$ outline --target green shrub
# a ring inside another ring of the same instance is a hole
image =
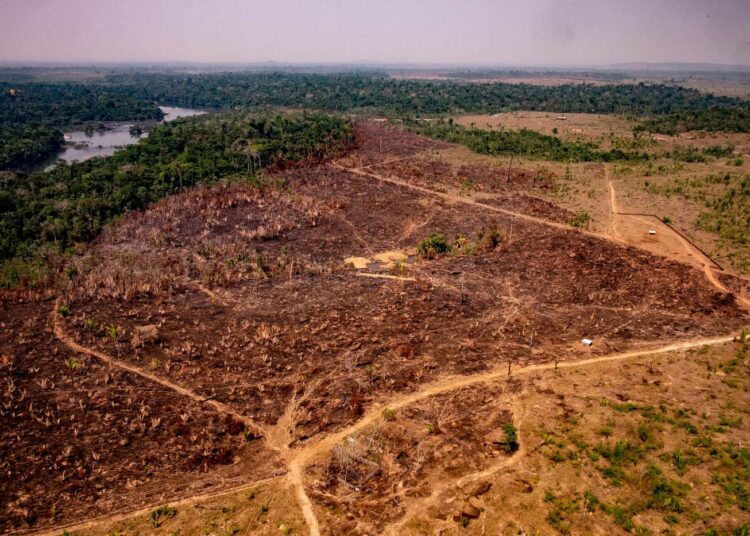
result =
[[[446,238],[442,233],[434,233],[426,239],[419,243],[417,250],[420,256],[430,259],[451,252],[451,247]]]
[[[584,495],[585,505],[585,509],[589,512],[595,511],[597,507],[600,503],[600,501],[596,495],[592,492],[590,490],[586,490],[583,495]]]
[[[166,520],[174,517],[177,512],[176,508],[168,506],[161,506],[153,510],[150,514],[150,521],[153,528],[157,528],[161,526]]]
[[[662,471],[652,463],[647,469],[645,477],[646,482],[650,489],[650,496],[648,500],[648,506],[658,510],[679,513],[684,510],[680,499],[685,495],[688,486],[679,482],[670,479],[663,475]]]
[[[383,419],[386,421],[394,421],[396,417],[396,415],[395,411],[389,408],[384,408],[382,412]]]
[[[591,219],[590,215],[585,211],[579,211],[570,221],[570,225],[577,228],[588,228],[590,223]]]
[[[515,452],[519,449],[518,435],[516,427],[511,423],[507,423],[502,426],[504,435],[503,440],[503,448],[506,453],[511,454]]]

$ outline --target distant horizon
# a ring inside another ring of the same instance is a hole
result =
[[[626,71],[649,70],[664,70],[687,71],[702,68],[714,68],[729,72],[732,68],[741,71],[750,70],[750,64],[740,64],[705,62],[673,61],[648,62],[644,61],[636,61],[605,64],[529,64],[453,62],[384,62],[363,60],[357,61],[328,62],[322,61],[278,61],[274,60],[256,61],[219,61],[163,60],[156,61],[142,60],[62,61],[39,60],[28,61],[0,60],[0,67],[27,67],[31,68],[48,67],[141,67],[145,66],[160,67],[202,67],[206,66],[227,67],[350,67],[408,69],[456,69],[469,68],[485,70],[517,70],[521,71],[544,70],[575,70],[579,71],[614,70]]]
[[[209,4],[195,0],[129,0],[125,2],[113,0],[0,0],[0,62],[87,64],[129,63],[254,64],[270,63],[312,65],[372,64],[378,65],[503,66],[596,67],[635,63],[681,63],[750,66],[749,2],[743,0],[467,0],[459,4],[451,0],[304,0],[217,0]]]

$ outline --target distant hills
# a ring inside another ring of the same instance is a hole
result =
[[[750,66],[746,65],[732,64],[701,63],[681,62],[666,62],[660,63],[638,62],[631,62],[614,64],[604,67],[607,69],[633,71],[663,71],[686,72],[737,72],[750,73]]]

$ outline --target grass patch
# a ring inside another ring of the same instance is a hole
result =
[[[152,511],[149,518],[151,524],[153,528],[158,528],[165,522],[169,519],[173,518],[177,512],[176,508],[168,506],[161,506]]]

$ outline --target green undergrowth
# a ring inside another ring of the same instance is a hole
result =
[[[604,516],[623,531],[633,534],[685,533],[698,534],[745,534],[750,526],[740,520],[750,520],[750,447],[736,438],[747,433],[749,408],[746,395],[736,399],[724,388],[717,391],[720,412],[670,405],[665,402],[654,405],[608,399],[599,400],[598,408],[582,413],[572,413],[556,428],[540,432],[541,444],[538,450],[553,464],[569,465],[576,473],[590,475],[585,488],[574,492],[558,493],[551,485],[543,498],[547,509],[547,523],[560,534],[575,534],[577,524],[590,514]],[[692,359],[706,363],[706,375],[718,383],[720,378],[734,377],[743,396],[750,388],[750,342],[736,342],[733,356],[718,358],[707,352],[694,352]],[[665,529],[657,529],[651,520],[656,518]],[[595,415],[598,425],[591,426],[590,421]],[[726,524],[732,519],[741,521],[732,525]]]
[[[678,196],[700,203],[703,207],[698,217],[694,223],[696,228],[718,235],[720,242],[720,252],[731,258],[736,267],[743,271],[750,271],[750,175],[743,175],[735,173],[715,173],[704,176],[683,177],[659,184],[646,180],[644,184],[645,189],[650,193],[667,197]]]
[[[635,161],[649,160],[649,155],[645,152],[627,152],[620,149],[601,150],[597,144],[589,142],[566,142],[555,136],[546,135],[529,129],[513,130],[490,130],[464,127],[453,123],[453,121],[437,120],[433,121],[404,121],[405,126],[418,133],[436,139],[466,146],[476,153],[495,156],[500,155],[512,155],[549,161],[570,162],[606,162],[626,160]]]
[[[451,239],[441,232],[436,232],[427,237],[417,245],[417,252],[420,257],[427,259],[433,259],[446,255],[475,255],[480,253],[493,251],[509,241],[509,233],[504,229],[492,226],[488,229],[481,229],[472,238],[464,235],[457,235]]]

